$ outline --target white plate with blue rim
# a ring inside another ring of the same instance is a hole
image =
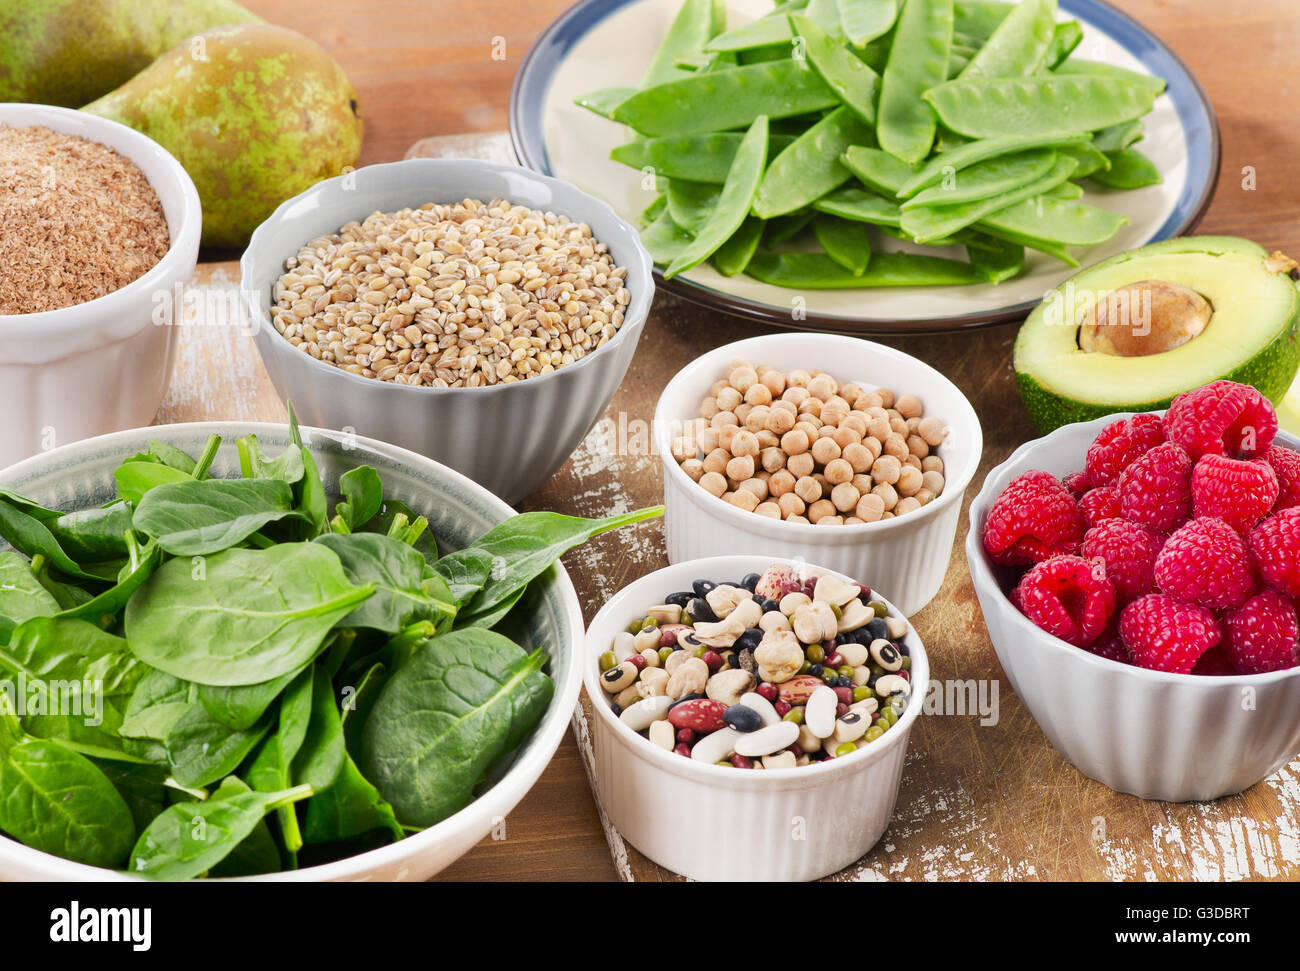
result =
[[[575,99],[598,88],[637,85],[679,8],[681,0],[581,0],[552,23],[531,47],[515,78],[510,105],[510,131],[515,152],[524,166],[565,180],[611,203],[623,218],[635,223],[658,190],[640,171],[609,159],[610,150],[635,138],[633,131],[576,105]],[[1168,87],[1145,120],[1145,134],[1138,147],[1155,163],[1164,180],[1160,184],[1123,192],[1106,190],[1089,181],[1083,201],[1124,214],[1130,221],[1106,244],[1073,251],[1085,266],[1138,246],[1192,232],[1208,207],[1217,179],[1221,156],[1217,119],[1204,90],[1177,55],[1138,22],[1101,0],[1059,0],[1058,20],[1078,20],[1084,37],[1073,55],[1164,78]],[[657,269],[659,285],[693,302],[784,327],[878,335],[945,332],[1023,319],[1045,294],[1077,270],[1030,249],[1021,275],[1004,283],[944,287],[791,291],[742,275],[726,278],[707,263],[665,282]],[[771,0],[727,0],[727,27],[733,27],[772,10]],[[926,247],[923,252],[964,260],[962,249]],[[877,249],[917,249],[905,243],[879,238]]]

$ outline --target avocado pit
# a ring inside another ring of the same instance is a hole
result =
[[[1204,332],[1213,315],[1213,308],[1201,294],[1181,284],[1159,280],[1142,280],[1111,291],[1088,307],[1079,323],[1078,344],[1083,351],[1125,357],[1142,357],[1166,352],[1189,342]]]

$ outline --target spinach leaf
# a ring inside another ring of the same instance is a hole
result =
[[[375,830],[387,830],[394,840],[401,839],[404,834],[391,806],[383,800],[377,789],[364,778],[351,757],[345,753],[342,769],[334,784],[327,790],[314,796],[306,804],[301,831],[305,842],[316,844],[353,839]]]
[[[8,695],[0,693],[0,829],[35,849],[88,865],[110,867],[119,866],[128,854],[135,830],[129,807],[110,781],[90,759],[54,741],[33,738],[22,733]]]
[[[131,509],[125,502],[116,501],[106,506],[89,508],[64,514],[48,524],[51,533],[70,557],[79,562],[91,562],[113,559],[127,555],[126,532],[132,528]]]
[[[165,741],[166,755],[174,778],[183,785],[194,787],[206,786],[233,772],[270,729],[272,720],[269,714],[248,730],[233,730],[216,721],[202,705],[191,705],[174,723]]]
[[[249,835],[232,850],[229,855],[213,866],[210,871],[211,877],[226,878],[259,874],[278,871],[281,867],[281,858],[279,850],[266,822],[262,818]],[[248,785],[237,776],[227,777],[210,797],[210,801],[220,802],[252,791]]]
[[[455,601],[463,607],[471,601],[484,587],[491,576],[495,561],[493,556],[485,550],[471,546],[443,557],[434,564],[433,569],[446,579]]]
[[[120,733],[129,738],[165,741],[172,728],[182,715],[193,706],[197,698],[199,686],[150,667],[137,684],[126,707]]]
[[[135,826],[135,833],[140,832],[160,813],[166,808],[167,798],[165,784],[166,768],[158,765],[142,765],[118,761],[91,759],[113,785],[128,806]]]
[[[137,506],[145,494],[161,484],[193,481],[188,473],[157,462],[132,459],[125,462],[113,472],[120,496],[133,506]]]
[[[116,584],[98,595],[63,610],[58,616],[65,618],[80,619],[105,627],[109,626],[122,611],[133,594],[146,582],[162,561],[162,549],[152,542],[146,546],[143,554],[135,568]]]
[[[344,473],[340,478],[340,491],[343,497],[335,507],[336,518],[340,519],[344,527],[340,532],[356,532],[379,513],[383,503],[383,487],[378,472],[371,466],[359,466]]]
[[[193,476],[196,466],[196,461],[180,448],[156,439],[150,441],[148,448],[148,455],[156,462],[183,472],[188,476]]]
[[[132,597],[125,610],[125,630],[133,651],[146,663],[184,679],[211,685],[259,684],[300,668],[313,657],[333,626],[374,592],[372,587],[349,585],[337,556],[319,543],[296,543],[260,550],[230,549],[193,564],[184,560],[168,560]]]
[[[301,448],[292,445],[274,459],[268,459],[263,453],[257,436],[251,434],[236,440],[242,475],[250,479],[258,478],[279,479],[291,485],[297,484],[303,477],[304,469]]]
[[[0,551],[0,614],[17,624],[33,617],[48,616],[59,613],[60,605],[54,597],[41,583],[32,569],[32,564],[21,554],[11,551]]]
[[[179,556],[207,555],[236,546],[267,524],[293,515],[291,490],[288,484],[278,479],[212,479],[159,485],[146,494],[137,506],[134,518],[135,527],[153,537],[166,552]]]
[[[305,670],[294,680],[281,699],[279,709],[279,721],[276,731],[267,736],[253,753],[246,773],[248,782],[253,789],[269,792],[287,788],[290,784],[292,762],[302,746],[312,717],[314,678],[313,670]],[[278,808],[281,831],[291,868],[296,866],[296,855],[303,843],[293,805]]]
[[[540,650],[530,654],[501,635],[482,630],[461,630],[429,640],[388,680],[368,717],[363,730],[360,767],[407,827],[429,827],[469,804],[481,774],[501,756],[517,746],[545,712],[553,692],[553,683],[541,670],[548,656]]]
[[[54,567],[68,576],[93,580],[95,576],[79,567],[62,548],[45,523],[0,498],[0,536],[16,550],[30,558],[41,555]]]
[[[450,590],[441,576],[430,571],[423,556],[413,548],[383,535],[372,533],[326,533],[314,541],[337,554],[348,580],[357,585],[370,584],[376,592],[339,622],[339,626],[371,628],[394,634],[414,622],[426,620],[439,624],[455,615],[456,607]]]
[[[312,795],[310,787],[305,786],[280,792],[264,793],[255,791],[235,793],[219,800],[210,799],[202,802],[183,802],[172,805],[155,819],[140,836],[131,852],[129,868],[132,873],[159,880],[186,880],[199,876],[215,867],[251,835],[267,813],[283,805],[288,805]]]
[[[593,520],[547,512],[523,513],[498,524],[464,550],[444,556],[434,567],[446,580],[464,585],[478,577],[488,557],[492,566],[480,589],[469,603],[464,602],[456,624],[461,627],[476,626],[475,619],[494,615],[502,604],[517,601],[524,588],[568,551],[600,533],[661,515],[664,507],[656,506],[626,514]]]
[[[26,676],[31,683],[54,687],[56,682],[95,682],[104,695],[129,695],[146,671],[131,652],[126,641],[81,620],[56,617],[37,617],[24,622],[15,629],[8,644],[0,649],[0,668]]]
[[[198,685],[198,699],[216,720],[233,729],[245,729],[254,724],[295,678],[301,674],[302,669],[297,669],[271,680],[252,685],[224,686]]]
[[[355,687],[349,685],[345,687],[341,715],[341,721],[344,732],[346,750],[350,752],[360,752],[362,742],[362,730],[372,708],[389,676],[389,669],[384,663],[374,663],[368,667],[357,681]]]
[[[49,509],[26,497],[10,490],[0,487],[0,499],[24,514],[45,523],[58,518],[64,514],[56,510]]]
[[[341,773],[346,755],[339,709],[335,701],[332,684],[324,671],[316,668],[312,688],[310,720],[302,745],[292,759],[291,777],[294,784],[309,784],[315,792],[323,792],[333,785]]]
[[[436,539],[427,528],[420,531],[412,542],[408,538],[411,524],[423,520],[409,506],[396,499],[385,499],[379,512],[362,527],[361,531],[378,533],[392,536],[406,543],[417,550],[431,563],[437,560],[439,555]],[[396,523],[401,529],[401,535],[393,536]]]

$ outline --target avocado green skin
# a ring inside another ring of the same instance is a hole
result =
[[[1300,303],[1290,320],[1274,339],[1254,356],[1220,378],[1254,386],[1275,404],[1280,401],[1290,387],[1300,367]],[[1028,374],[1016,372],[1017,384],[1026,410],[1032,422],[1045,433],[1063,425],[1089,420],[1120,412],[1142,412],[1160,410],[1168,407],[1173,398],[1111,406],[1094,404],[1062,396],[1045,388]]]
[[[4,0],[0,5],[0,102],[24,102],[78,107],[120,86],[182,40],[216,26],[261,19],[232,0]]]
[[[126,124],[159,142],[179,160],[196,184],[203,207],[203,245],[233,247],[245,245],[251,233],[280,203],[357,162],[364,130],[355,91],[340,67],[322,48],[295,31],[259,23],[216,28],[180,44],[117,90],[85,107],[84,111]]]

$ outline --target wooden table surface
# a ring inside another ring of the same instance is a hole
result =
[[[978,716],[932,716],[917,722],[894,822],[878,846],[843,879],[1102,879],[1106,880],[1300,878],[1300,760],[1241,795],[1208,804],[1165,805],[1120,795],[1082,776],[1050,747],[1006,682],[991,648],[961,552],[965,516],[943,590],[913,621],[930,652],[934,679],[999,680],[1000,720],[981,728]],[[321,0],[309,5],[288,0],[244,0],[261,15],[311,34],[344,64],[359,91],[368,126],[363,164],[400,158],[421,137],[504,130],[510,80],[532,38],[566,3],[562,0],[452,2],[437,0]],[[1272,249],[1300,252],[1300,134],[1288,105],[1300,48],[1300,5],[1293,0],[1224,4],[1219,0],[1121,0],[1116,4],[1159,34],[1191,66],[1217,108],[1223,133],[1223,168],[1215,200],[1199,231],[1245,235]],[[649,420],[659,393],[673,372],[706,349],[762,332],[764,327],[705,311],[661,292],[633,363],[608,412],[559,473],[520,507],[598,516],[661,501],[660,463],[619,438],[628,421]],[[450,879],[568,880],[671,879],[633,850],[621,846],[616,868],[573,739],[568,738],[534,790],[508,819],[506,840],[486,840],[443,875]],[[181,327],[172,384],[158,421],[217,419],[281,420],[285,416],[250,341],[229,328]],[[1011,325],[966,335],[888,341],[945,372],[974,402],[985,431],[984,466],[966,500],[990,468],[1035,433],[1021,410],[1008,361],[1016,327]],[[666,564],[658,523],[598,539],[565,559],[589,617],[625,582]],[[197,283],[232,286],[237,268],[225,263],[201,266]],[[500,150],[500,138],[475,143]]]

